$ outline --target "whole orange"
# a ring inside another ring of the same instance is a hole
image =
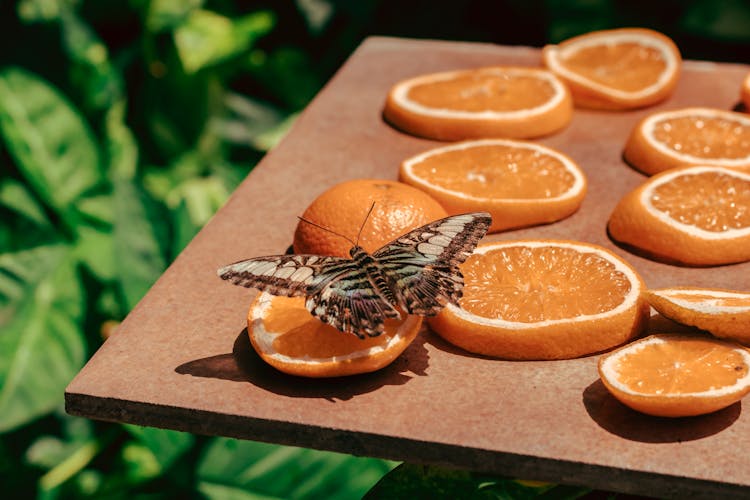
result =
[[[303,213],[302,218],[329,230],[324,230],[300,219],[295,231],[293,245],[295,253],[329,255],[348,257],[352,242],[356,242],[359,234],[358,244],[370,253],[404,233],[448,215],[439,203],[427,194],[406,184],[390,180],[358,179],[337,184],[318,196]],[[372,212],[366,216],[372,206]]]

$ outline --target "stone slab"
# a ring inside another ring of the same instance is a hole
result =
[[[337,182],[357,178],[396,178],[400,161],[437,144],[397,132],[382,120],[381,111],[387,89],[398,80],[428,72],[489,65],[540,65],[540,51],[533,48],[371,37],[358,49],[297,120],[289,135],[256,166],[222,209],[194,239],[66,389],[67,412],[91,418],[278,443],[414,462],[441,464],[519,477],[666,497],[732,495],[750,496],[750,416],[741,402],[710,416],[668,420],[639,415],[616,402],[597,379],[596,356],[553,362],[508,362],[474,356],[452,347],[426,329],[394,364],[376,373],[344,379],[306,380],[280,374],[260,361],[250,347],[245,330],[245,314],[254,292],[224,283],[216,275],[217,267],[243,258],[284,252],[290,245],[297,215],[321,192]],[[490,236],[488,240],[534,237],[577,239],[603,245],[626,257],[652,287],[689,284],[750,290],[750,263],[712,268],[687,268],[652,262],[617,247],[606,237],[606,219],[621,195],[645,179],[621,160],[621,149],[632,125],[652,110],[697,105],[731,109],[737,106],[740,84],[750,66],[688,61],[676,93],[665,103],[646,110],[617,113],[576,110],[569,128],[539,141],[567,153],[582,166],[591,182],[581,211],[559,223]],[[655,320],[653,329],[670,329],[670,323]]]

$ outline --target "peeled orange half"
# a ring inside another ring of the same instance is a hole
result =
[[[743,105],[746,112],[750,112],[750,74],[749,72],[743,81],[740,91],[740,99]]]
[[[673,287],[645,291],[645,296],[650,305],[664,316],[679,323],[697,327],[707,331],[717,337],[730,339],[746,344],[750,343],[750,293],[738,291],[722,289],[687,287]]]
[[[642,120],[632,131],[627,141],[624,151],[624,159],[635,168],[647,174],[654,174],[677,166],[694,164],[708,164],[746,170],[750,169],[750,115],[710,108],[699,108],[695,107],[655,113]]]
[[[656,31],[637,28],[596,31],[566,40],[558,45],[549,45],[543,48],[543,59],[546,66],[569,85],[575,105],[597,109],[620,110],[649,106],[667,98],[677,85],[681,66],[681,57],[678,49],[671,39]]]
[[[533,138],[554,133],[567,125],[572,117],[572,101],[567,87],[548,70],[522,67],[486,67],[477,69],[429,74],[402,81],[393,86],[387,97],[383,112],[385,119],[398,129],[417,136],[433,139],[451,141],[491,137],[523,138]]]
[[[622,259],[600,246],[580,242],[544,240],[522,240],[481,244],[461,267],[465,283],[463,296],[458,306],[450,304],[437,315],[428,319],[431,328],[452,344],[474,353],[508,359],[566,359],[598,352],[624,343],[643,331],[649,308],[641,296],[643,282],[634,269]]]
[[[535,143],[505,139],[486,139],[455,144],[430,150],[404,161],[400,169],[400,180],[426,192],[435,199],[451,214],[479,211],[488,211],[492,216],[493,221],[490,232],[557,221],[570,215],[578,209],[585,195],[587,183],[584,173],[570,158],[550,148]]]
[[[397,358],[417,336],[423,319],[419,316],[410,315],[401,320],[386,320],[386,331],[379,336],[360,339],[353,335],[341,332],[312,316],[304,305],[304,297],[280,297],[261,292],[251,305],[248,314],[248,332],[252,346],[263,360],[280,371],[293,375],[308,377],[332,377],[371,372],[384,367]]]
[[[673,169],[654,176],[621,199],[611,215],[608,224],[609,233],[613,239],[639,249],[658,259],[696,266],[720,265],[750,260],[750,174],[715,166],[693,166]]]
[[[613,395],[624,404],[639,412],[657,416],[672,417],[694,416],[714,412],[735,403],[750,391],[750,352],[739,345],[707,337],[675,334],[658,334],[632,343],[602,357],[599,362],[599,371],[602,382]]]

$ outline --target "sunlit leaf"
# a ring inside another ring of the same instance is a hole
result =
[[[248,49],[256,39],[268,33],[274,25],[274,18],[271,12],[265,11],[258,12],[235,19],[229,18],[208,10],[193,10],[185,21],[174,32],[175,43],[181,61],[186,72],[190,73],[195,72],[204,67],[221,62]]]
[[[57,20],[61,14],[62,10],[69,8],[75,4],[78,0],[22,0],[18,2],[18,15],[21,20],[28,23],[50,21]]]
[[[326,0],[296,0],[295,2],[298,8],[304,16],[310,31],[315,34],[320,33],[333,15],[333,6]]]
[[[80,115],[58,91],[38,77],[22,69],[10,67],[0,71],[0,128],[8,148],[20,171],[40,198],[50,205],[58,214],[72,226],[75,222],[74,203],[101,181],[98,150],[89,127]]]
[[[204,3],[204,0],[153,0],[148,3],[148,9],[146,17],[146,26],[149,31],[154,33],[173,28],[178,25],[194,10],[201,7]]]
[[[134,135],[125,122],[126,102],[119,99],[109,110],[106,116],[105,128],[106,138],[106,146],[108,158],[108,171],[111,176],[127,179],[131,179],[135,176],[138,159],[138,146]]]
[[[8,431],[50,411],[58,405],[65,387],[84,363],[85,345],[80,325],[83,309],[83,293],[68,247],[59,245],[42,247],[27,251],[0,255],[0,367],[0,432]]]
[[[107,226],[111,226],[114,222],[114,199],[112,194],[106,193],[87,196],[78,202],[77,207],[79,214],[87,218],[92,222]]]
[[[218,499],[243,498],[322,498],[331,499],[360,498],[385,473],[392,467],[392,463],[376,459],[354,457],[336,453],[221,438],[216,438],[201,457],[198,469],[199,489],[205,494]]]
[[[234,93],[228,93],[224,100],[227,116],[215,119],[215,126],[220,137],[229,142],[244,146],[251,146],[260,151],[268,151],[279,142],[291,127],[297,117],[297,113],[287,114],[266,103]]]
[[[45,227],[49,227],[50,223],[43,209],[24,184],[12,178],[0,179],[0,205],[3,205],[40,226]]]
[[[114,238],[111,230],[105,230],[85,225],[79,225],[77,228],[77,237],[74,248],[74,254],[78,260],[84,264],[96,277],[103,281],[113,280],[116,275],[116,264],[114,254]]]
[[[164,216],[156,202],[141,188],[132,181],[124,179],[115,179],[114,186],[115,222],[114,227],[114,251],[117,275],[124,304],[127,310],[131,310],[149,289],[166,267],[164,245],[168,236],[164,223]]]
[[[174,189],[167,197],[168,204],[177,208],[173,210],[174,226],[173,256],[182,250],[223,204],[230,195],[219,178],[211,177],[206,177],[187,180]]]
[[[162,471],[167,469],[184,453],[192,446],[195,440],[194,436],[187,433],[156,428],[131,425],[125,425],[125,429],[150,451],[156,459]]]

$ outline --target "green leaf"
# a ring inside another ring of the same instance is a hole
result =
[[[481,474],[465,470],[450,469],[445,467],[402,464],[383,477],[365,496],[366,500],[387,499],[427,498],[459,498],[521,500],[541,499],[572,500],[591,492],[589,488],[562,486],[547,483],[524,481]]]
[[[77,238],[75,243],[74,252],[75,257],[81,262],[98,278],[103,281],[109,281],[114,279],[116,275],[116,269],[114,239],[111,230],[103,230],[85,225],[79,225],[77,228]]]
[[[60,13],[60,18],[63,44],[68,55],[72,61],[72,74],[74,82],[79,89],[83,89],[82,96],[91,109],[107,109],[123,98],[124,92],[124,84],[120,75],[110,62],[107,47],[98,37],[94,31],[78,16],[72,8],[63,8]]]
[[[172,212],[174,222],[173,255],[176,256],[192,239],[229,197],[229,193],[220,179],[216,177],[206,177],[190,179],[182,183],[168,195],[167,202],[169,206],[177,206]]]
[[[200,460],[198,468],[199,490],[212,498],[220,499],[241,498],[320,498],[335,499],[360,498],[393,464],[382,460],[367,458],[359,458],[337,453],[221,438],[217,438],[207,448]]]
[[[113,194],[98,194],[82,198],[78,203],[77,207],[79,213],[92,221],[101,225],[110,226],[114,223],[114,201]]]
[[[184,453],[194,444],[195,439],[193,435],[186,433],[156,428],[135,426],[136,425],[125,425],[125,429],[150,451],[156,459],[162,471],[167,469]]]
[[[108,171],[110,175],[126,179],[131,179],[135,176],[138,160],[138,148],[135,137],[132,132],[125,123],[126,103],[123,99],[113,105],[107,113],[105,122],[106,142],[109,166]]]
[[[280,141],[293,124],[298,114],[294,113],[288,115],[268,104],[234,93],[228,92],[224,99],[227,117],[217,118],[215,126],[219,135],[226,141],[245,146],[251,146],[260,151],[268,151]]]
[[[18,14],[20,19],[27,23],[53,21],[59,19],[61,13],[64,9],[69,8],[75,4],[78,0],[21,0],[18,4]]]
[[[59,404],[65,387],[83,364],[86,348],[80,327],[83,305],[83,293],[68,246],[56,245],[16,253],[0,255],[0,329],[3,333],[0,337],[0,432],[8,431],[49,412]]]
[[[185,20],[191,12],[203,6],[205,0],[153,0],[149,2],[146,18],[146,26],[149,32],[154,33],[173,28],[177,26]]]
[[[174,35],[175,44],[181,61],[186,72],[193,73],[205,67],[219,63],[248,49],[257,39],[266,34],[273,28],[274,22],[273,14],[268,11],[260,11],[234,20],[211,11],[197,9],[192,11],[185,21],[175,30]]]
[[[88,125],[67,100],[53,87],[35,75],[19,68],[10,67],[0,71],[0,128],[8,148],[20,171],[40,198],[58,213],[73,228],[76,218],[72,205],[101,181],[98,150]]]
[[[257,80],[263,85],[266,90],[279,98],[291,109],[302,109],[314,96],[321,87],[323,83],[316,74],[314,63],[308,53],[299,48],[293,47],[281,47],[267,55],[255,50],[248,59],[249,69]]]
[[[124,304],[128,311],[132,309],[166,268],[165,252],[162,246],[168,237],[162,212],[153,199],[134,182],[124,179],[115,179],[114,186],[115,222],[114,227],[114,255],[117,266],[117,275]]]
[[[11,178],[0,179],[0,203],[20,215],[42,227],[50,227],[50,223],[43,209],[29,191],[23,183]]]

